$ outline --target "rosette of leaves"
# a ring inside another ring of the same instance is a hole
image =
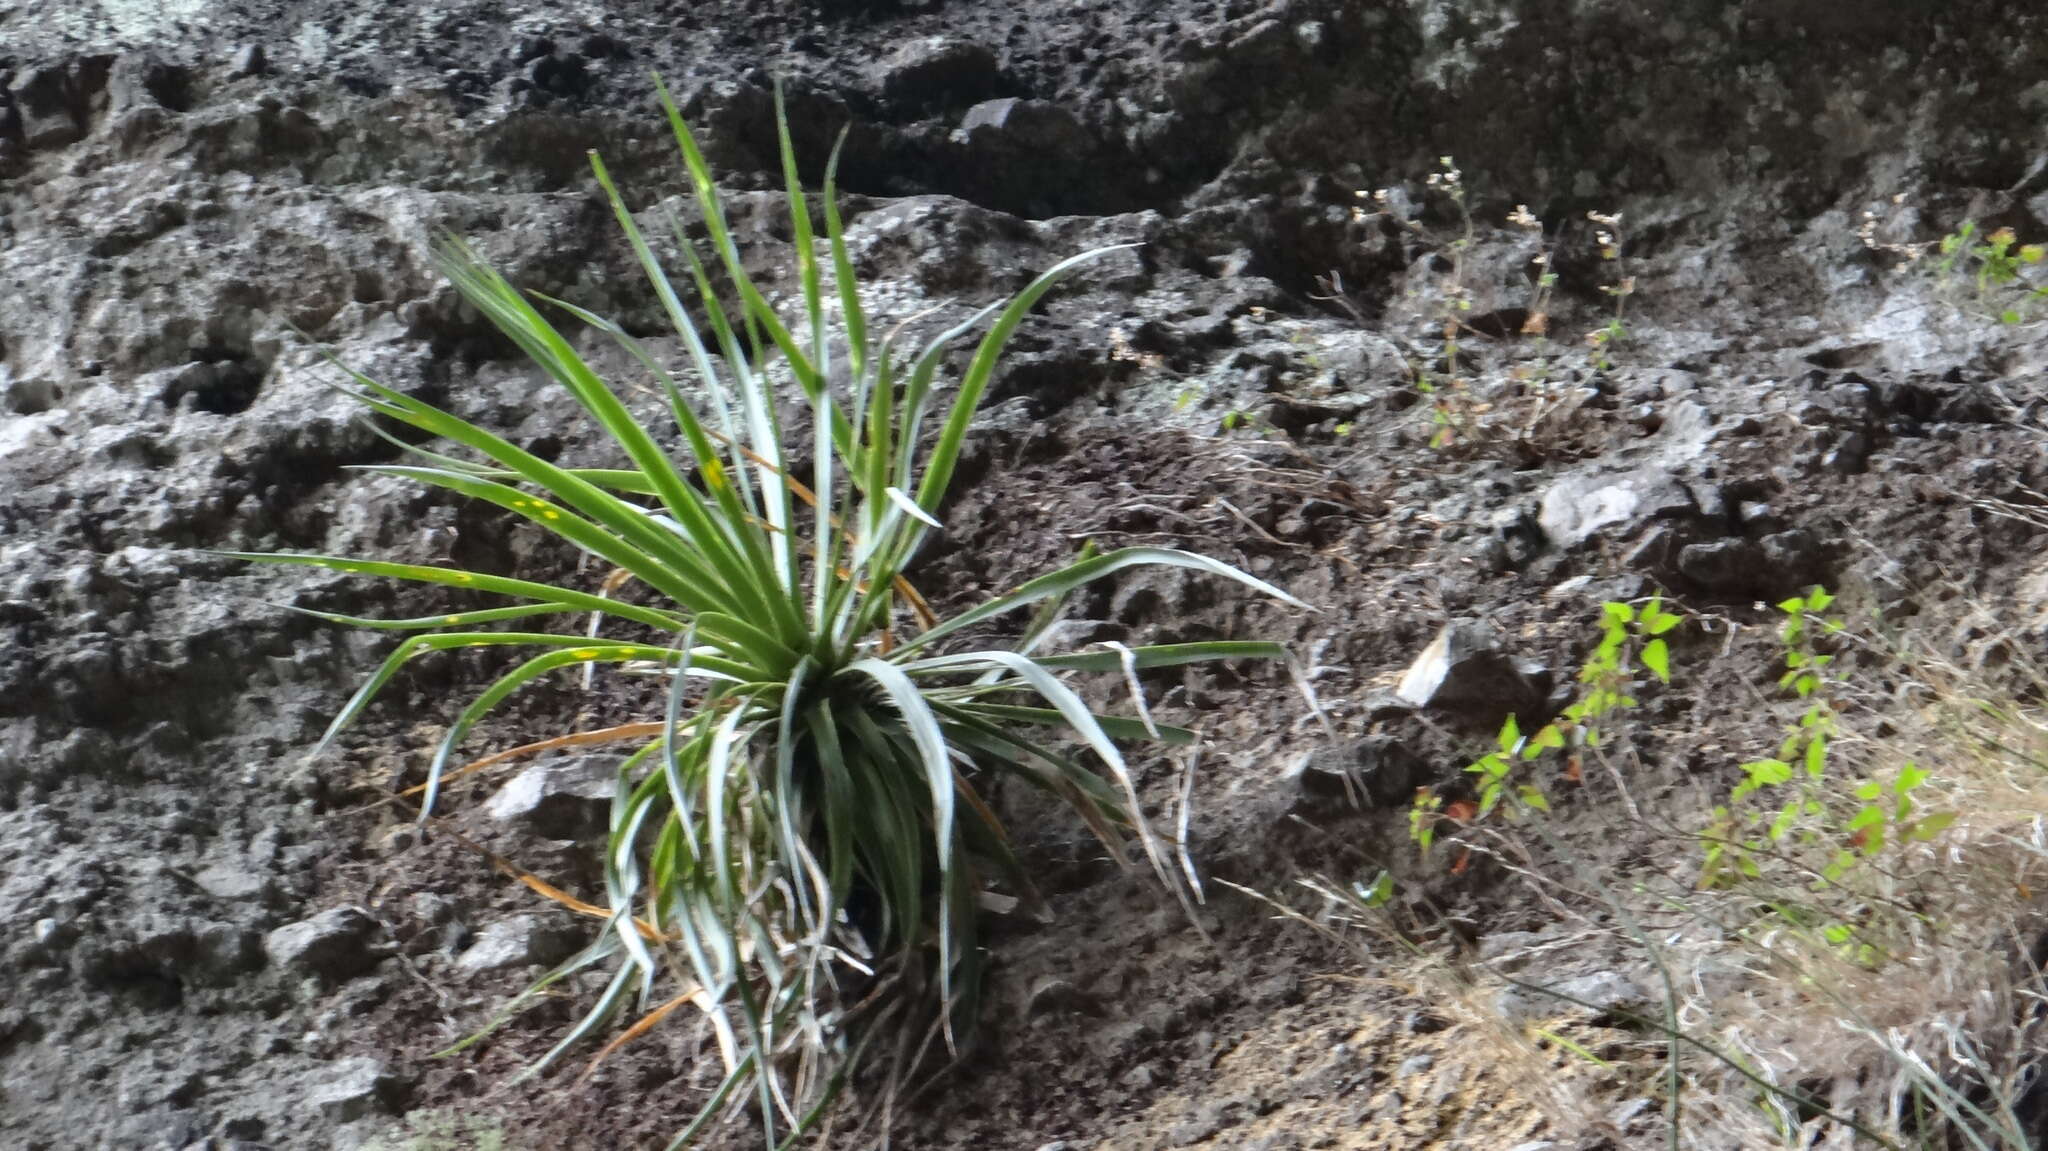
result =
[[[745,269],[699,144],[664,87],[660,92],[707,238],[701,252],[674,211],[666,219],[685,275],[674,280],[594,153],[594,173],[667,316],[688,370],[678,379],[655,351],[614,323],[561,301],[521,293],[457,241],[445,246],[444,269],[463,297],[575,397],[624,458],[618,468],[561,467],[446,411],[351,371],[351,393],[370,411],[414,432],[413,462],[373,469],[492,504],[602,561],[614,578],[596,590],[475,571],[333,556],[235,553],[243,558],[443,585],[498,602],[416,620],[325,619],[409,633],[335,718],[323,747],[417,656],[456,647],[507,647],[521,659],[457,714],[430,765],[423,806],[430,812],[467,733],[516,691],[548,674],[596,665],[665,679],[665,713],[625,727],[641,741],[619,766],[604,865],[606,929],[538,986],[609,965],[613,974],[595,1006],[537,1066],[544,1067],[630,1009],[640,1017],[630,1036],[684,1004],[704,1014],[725,1072],[720,1088],[676,1143],[750,1102],[772,1145],[813,1123],[864,1046],[886,1033],[917,1048],[973,1019],[979,962],[978,906],[993,891],[1028,900],[1032,889],[980,782],[1002,772],[1059,798],[1124,861],[1130,841],[1184,901],[1161,836],[1147,825],[1119,740],[1189,741],[1192,733],[1153,722],[1137,689],[1139,671],[1212,660],[1285,658],[1277,643],[1209,641],[1043,655],[1035,627],[1009,646],[966,646],[979,624],[1032,607],[1041,623],[1074,588],[1143,565],[1194,568],[1300,607],[1286,592],[1208,557],[1156,547],[1094,553],[941,621],[904,576],[938,524],[972,418],[1012,331],[1062,278],[1115,248],[1087,252],[1055,265],[1019,292],[908,350],[869,327],[827,165],[818,234],[778,102],[778,133],[795,249],[798,318],[783,317]],[[618,342],[661,391],[673,429],[645,426],[541,308],[545,306]],[[1085,672],[1121,674],[1137,703],[1131,718],[1094,713],[1067,680]],[[799,483],[784,421],[806,416],[813,445]]]

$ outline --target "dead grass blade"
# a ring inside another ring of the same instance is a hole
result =
[[[692,989],[671,999],[649,1011],[622,1033],[604,1046],[574,1081],[575,1089],[584,1086],[606,1060],[619,1050],[645,1035],[680,1007],[695,1000],[705,1000],[699,1005],[709,1009],[709,1001],[700,986]]]
[[[660,735],[665,727],[661,722],[638,722],[570,734],[519,746],[494,753],[443,774],[442,781],[446,783],[489,768],[521,756],[572,747],[590,746]],[[425,791],[425,783],[407,789],[399,794],[410,798]]]

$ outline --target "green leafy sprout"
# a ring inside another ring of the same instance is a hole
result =
[[[2001,227],[1985,232],[1975,220],[1967,219],[1939,239],[1919,242],[1882,239],[1886,219],[1876,210],[1866,210],[1857,233],[1866,249],[1892,261],[1893,270],[1903,272],[1931,257],[1928,273],[1941,296],[1960,309],[2011,327],[2034,319],[2048,302],[2048,284],[2040,275],[2048,265],[2048,244],[2021,241],[2013,228]],[[1966,283],[1974,291],[1968,302],[1958,299],[1958,287]],[[1891,198],[1894,206],[1905,203],[1904,193]]]
[[[707,1124],[750,1107],[772,1147],[814,1124],[870,1042],[887,1033],[908,1046],[911,1061],[973,1019],[982,951],[975,932],[979,903],[997,889],[1029,905],[1035,896],[1001,822],[980,795],[990,774],[1007,774],[1063,800],[1122,863],[1130,839],[1186,906],[1163,838],[1148,825],[1119,740],[1192,741],[1193,732],[1153,722],[1139,687],[1139,671],[1222,659],[1285,659],[1274,642],[1198,642],[1043,655],[1035,649],[1063,597],[1081,586],[1142,565],[1180,567],[1223,577],[1300,608],[1288,593],[1211,558],[1164,548],[1130,548],[1082,558],[941,622],[904,577],[935,529],[976,410],[1011,333],[1064,276],[1118,248],[1093,250],[1058,263],[1019,292],[903,354],[900,330],[877,339],[864,308],[835,195],[836,149],[825,171],[819,237],[778,98],[778,133],[801,290],[802,325],[786,322],[745,269],[702,150],[665,88],[656,83],[709,239],[703,257],[672,210],[666,219],[688,274],[677,284],[594,152],[591,167],[682,346],[694,380],[675,379],[662,357],[614,323],[559,300],[524,295],[455,239],[445,245],[442,267],[462,296],[578,400],[627,461],[625,468],[563,468],[455,415],[352,371],[350,394],[374,414],[448,445],[448,453],[412,447],[413,462],[369,469],[492,504],[612,566],[627,585],[616,595],[459,569],[320,555],[234,553],[238,558],[443,585],[507,603],[394,621],[313,612],[335,623],[410,633],[346,704],[319,745],[324,750],[415,657],[456,648],[505,647],[528,654],[460,711],[431,760],[421,818],[431,812],[466,735],[516,691],[555,671],[601,666],[657,678],[667,704],[619,766],[604,859],[605,931],[527,994],[590,969],[612,969],[597,1005],[527,1073],[545,1068],[633,1005],[642,1026],[686,1002],[704,1014],[725,1069],[721,1086],[674,1144],[689,1144]],[[536,306],[537,299],[615,341],[660,387],[682,449],[674,455]],[[1132,693],[1136,717],[1096,714],[1066,679],[1076,671],[1120,674]],[[1035,605],[1033,624],[1006,647],[962,646],[979,625]],[[816,448],[802,464],[787,456],[784,401],[808,418]],[[949,399],[939,381],[956,340],[987,323]],[[519,630],[589,616],[589,627]],[[713,267],[732,282],[725,296],[712,287]]]
[[[1639,706],[1632,693],[1638,663],[1661,683],[1670,683],[1669,633],[1680,626],[1684,617],[1666,608],[1661,597],[1652,597],[1640,606],[1615,600],[1602,605],[1600,638],[1579,671],[1580,691],[1572,703],[1532,734],[1523,733],[1518,716],[1508,715],[1496,737],[1495,749],[1468,766],[1466,772],[1476,777],[1478,804],[1467,814],[1472,822],[1489,817],[1509,798],[1517,801],[1506,810],[1551,811],[1549,796],[1539,785],[1518,779],[1518,769],[1535,763],[1554,751],[1564,754],[1566,775],[1577,777],[1583,750],[1600,748],[1603,738],[1601,723],[1615,713]],[[1442,798],[1425,790],[1417,795],[1410,813],[1410,837],[1425,853],[1434,845],[1436,825],[1444,818]]]
[[[1932,841],[1955,821],[1955,812],[1926,810],[1926,789],[1933,775],[1909,760],[1890,779],[1862,779],[1847,791],[1830,784],[1831,754],[1839,733],[1839,706],[1835,699],[1843,685],[1833,669],[1836,657],[1822,649],[1821,639],[1843,633],[1846,622],[1829,612],[1837,598],[1820,586],[1776,604],[1782,616],[1779,629],[1785,669],[1777,684],[1804,704],[1774,754],[1740,765],[1745,778],[1730,791],[1727,803],[1716,807],[1702,838],[1704,861],[1700,882],[1703,887],[1729,887],[1766,880],[1766,866],[1816,857],[1806,869],[1816,890],[1841,884],[1856,867],[1892,846]],[[1855,934],[1848,924],[1834,923],[1823,931],[1831,943],[1844,944]]]
[[[1938,281],[1945,287],[1965,278],[1973,284],[1977,303],[1991,312],[2005,325],[2017,325],[2027,320],[2032,312],[2048,303],[2048,284],[2026,279],[2027,270],[2048,261],[2048,248],[2041,244],[2020,244],[2013,228],[2000,228],[1982,235],[1975,221],[1966,221],[1939,242],[1935,271]]]
[[[1488,814],[1516,819],[1574,874],[1573,890],[1597,899],[1661,979],[1662,1016],[1618,1011],[1615,1018],[1665,1038],[1664,1098],[1669,1146],[1686,1143],[1685,1099],[1714,1094],[1702,1072],[1710,1059],[1736,1078],[1728,1082],[1784,1140],[1836,1126],[1875,1148],[2029,1146],[2004,1076],[1969,1030],[1933,1025],[1920,1049],[1907,1026],[1886,1022],[1880,1052],[1899,1075],[1884,1091],[1911,1095],[1911,1108],[1879,1101],[1876,1113],[1780,1083],[1802,1052],[1790,1046],[1772,1063],[1735,1040],[1746,1023],[1726,1010],[1816,1010],[1836,1028],[1877,1036],[1873,1005],[1887,1004],[1898,986],[1920,987],[1926,969],[1983,948],[1978,928],[2006,932],[2011,897],[2034,898],[2006,857],[1972,877],[1963,843],[1935,851],[1961,820],[1951,804],[1971,802],[1970,777],[1947,778],[1903,755],[1905,739],[1880,729],[1872,739],[1844,735],[1852,686],[1835,653],[1879,649],[1848,630],[1833,594],[1816,585],[1777,604],[1776,634],[1783,667],[1777,686],[1799,704],[1774,755],[1742,764],[1744,778],[1697,836],[1708,854],[1696,884],[1657,865],[1640,871],[1588,860],[1547,827],[1548,798],[1523,780],[1530,763],[1555,750],[1568,755],[1566,779],[1576,780],[1580,751],[1606,768],[1637,819],[1612,757],[1627,741],[1638,668],[1667,684],[1672,672],[1669,637],[1687,621],[1660,601],[1604,604],[1599,639],[1582,667],[1577,700],[1532,736],[1511,715],[1490,750],[1466,770],[1478,777],[1477,798],[1450,801],[1426,788],[1410,812],[1411,835],[1427,853],[1443,820],[1472,825]],[[1409,934],[1413,900],[1398,903],[1384,868],[1368,882],[1299,881],[1326,904],[1314,918],[1268,902],[1331,936],[1358,925],[1423,951]],[[2022,764],[2029,779],[2045,761],[2006,732],[2017,717],[2006,705],[1957,694],[1944,705],[1994,728],[1949,728],[1936,755],[1974,744],[1997,756],[1998,771]],[[1741,944],[1767,963],[1736,995],[1706,991],[1696,977],[1730,944]],[[1612,1066],[1555,1033],[1533,1033],[1641,1091],[1645,1080],[1623,1060]],[[1608,1010],[1556,987],[1495,972],[1510,987],[1589,1010]],[[1998,987],[2007,954],[1994,946],[1984,976],[1943,978],[1958,988]],[[1651,909],[1695,926],[1650,934],[1641,915]],[[1446,994],[1473,988],[1463,963],[1445,960]],[[1710,946],[1688,962],[1694,978],[1679,980],[1674,962],[1700,939]],[[1841,977],[1848,967],[1884,975],[1860,990]],[[1989,881],[1992,898],[1981,905],[1958,881]],[[1860,758],[1874,761],[1874,770],[1850,776],[1843,766]],[[2023,800],[2007,818],[2024,825],[2033,811]],[[1452,874],[1480,847],[1467,846]]]
[[[1601,292],[1613,300],[1613,313],[1607,324],[1587,334],[1585,338],[1594,367],[1602,372],[1611,371],[1615,365],[1610,353],[1629,338],[1629,332],[1623,321],[1626,300],[1635,293],[1636,283],[1634,276],[1620,276],[1615,282],[1602,285]],[[1623,239],[1620,231],[1621,213],[1609,214],[1590,210],[1586,216],[1596,225],[1595,237],[1602,260],[1609,263],[1618,263],[1622,258]]]

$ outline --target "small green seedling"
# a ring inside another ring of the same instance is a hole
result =
[[[1519,769],[1553,752],[1566,753],[1565,777],[1577,778],[1582,771],[1581,757],[1585,749],[1599,749],[1605,737],[1601,724],[1611,715],[1638,706],[1633,690],[1638,665],[1663,684],[1670,681],[1669,633],[1681,625],[1682,617],[1666,608],[1661,597],[1653,597],[1640,608],[1622,601],[1603,604],[1600,637],[1579,673],[1580,695],[1554,719],[1529,736],[1522,732],[1518,716],[1508,715],[1497,735],[1495,749],[1464,769],[1476,777],[1477,805],[1470,818],[1485,819],[1512,796],[1511,812],[1525,809],[1547,814],[1552,809],[1549,797],[1541,787],[1522,778]],[[1436,825],[1443,819],[1441,798],[1427,791],[1419,793],[1410,814],[1410,837],[1426,852],[1434,842]]]
[[[2048,305],[2048,244],[2020,242],[2015,230],[2005,226],[1984,234],[1975,220],[1966,220],[1940,240],[1918,242],[1885,240],[1880,234],[1887,220],[1876,210],[1866,210],[1858,233],[1866,249],[1892,260],[1893,271],[1902,272],[1928,261],[1928,272],[1940,293],[1963,310],[2011,326],[2031,320]],[[1953,299],[1963,283],[1970,287],[1972,298],[1965,303]],[[1904,204],[1906,197],[1902,194],[1892,197],[1892,205]]]
[[[1262,414],[1242,409],[1231,409],[1226,411],[1219,422],[1219,432],[1226,433],[1241,431],[1250,432],[1262,438],[1268,437],[1279,431]]]
[[[1954,823],[1954,812],[1926,811],[1922,797],[1932,774],[1910,761],[1888,779],[1865,779],[1852,787],[1830,780],[1840,725],[1838,694],[1844,685],[1833,669],[1837,659],[1820,642],[1845,630],[1844,620],[1828,613],[1836,598],[1818,585],[1776,605],[1783,616],[1779,629],[1785,668],[1777,684],[1804,704],[1773,755],[1742,763],[1743,779],[1731,789],[1727,803],[1716,807],[1702,837],[1704,858],[1700,886],[1725,888],[1748,882],[1783,885],[1767,871],[1782,864],[1807,869],[1802,886],[1819,891],[1842,883],[1859,864],[1892,846],[1930,841]],[[1846,923],[1825,925],[1837,933],[1854,931]]]
[[[1975,221],[1967,221],[1939,243],[1939,258],[1935,264],[1937,279],[1945,286],[1965,278],[1973,284],[1977,305],[1993,313],[2001,323],[2017,326],[2048,300],[2048,283],[2031,283],[2025,278],[2029,269],[2048,261],[2048,248],[2041,244],[2019,244],[2013,228],[2001,228],[1981,237]]]

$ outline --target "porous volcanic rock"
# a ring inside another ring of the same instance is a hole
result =
[[[717,1084],[716,1061],[680,1037],[619,1054],[572,1107],[477,1093],[549,1047],[569,1017],[541,1008],[463,1061],[425,1058],[482,1026],[555,941],[458,980],[460,925],[412,900],[446,894],[490,924],[533,904],[461,840],[390,830],[440,728],[493,665],[426,659],[321,760],[306,757],[385,643],[290,610],[416,616],[445,600],[324,572],[254,570],[217,550],[306,550],[567,574],[575,560],[453,498],[359,469],[394,458],[305,340],[555,459],[608,463],[572,403],[454,298],[433,261],[442,234],[462,234],[515,282],[658,335],[664,321],[589,179],[586,149],[600,149],[650,226],[682,187],[647,76],[664,74],[726,183],[747,260],[773,286],[793,290],[771,128],[778,80],[808,180],[840,137],[852,253],[883,320],[960,318],[1078,249],[1133,243],[1050,296],[1022,327],[966,455],[950,528],[913,574],[957,607],[1071,557],[1079,536],[1196,546],[1291,587],[1323,612],[1275,613],[1210,582],[1137,578],[1077,597],[1069,612],[1097,642],[1271,635],[1294,641],[1333,727],[1309,724],[1284,673],[1223,669],[1141,676],[1161,720],[1201,725],[1210,747],[1197,769],[1147,761],[1148,800],[1193,771],[1192,854],[1233,881],[1275,891],[1323,860],[1288,820],[1302,786],[1274,766],[1370,737],[1401,747],[1400,786],[1452,785],[1468,750],[1416,717],[1366,704],[1449,621],[1482,616],[1550,667],[1572,666],[1596,601],[1670,588],[1744,624],[1769,620],[1751,602],[1814,582],[1859,585],[1903,619],[1945,578],[1988,590],[2039,634],[2044,347],[2038,326],[1985,324],[1859,240],[1867,210],[1896,238],[1931,241],[1963,219],[2048,234],[2048,13],[1994,0],[1734,0],[1643,5],[1612,0],[1027,0],[1018,4],[268,0],[16,0],[0,9],[0,973],[21,994],[0,1011],[0,1142],[10,1146],[359,1145],[400,1112],[457,1106],[498,1117],[520,1146],[661,1144]],[[1404,1147],[1420,1103],[1365,1090],[1406,1065],[1454,1074],[1432,1025],[1357,1031],[1386,1007],[1369,989],[1301,991],[1335,961],[1214,888],[1209,937],[1260,968],[1244,979],[1155,892],[1124,885],[1084,836],[1004,794],[1055,919],[998,932],[987,1074],[896,1113],[906,1147],[1245,1145],[1316,1131]],[[1459,388],[1417,389],[1439,354],[1450,203],[1421,182],[1447,156],[1472,194],[1471,327]],[[530,833],[465,822],[496,853],[601,900],[589,859]],[[506,747],[632,700],[561,684],[485,735]],[[342,905],[396,933],[393,962],[374,952],[297,948],[304,923]],[[1082,1028],[1024,1008],[1055,974],[1103,1012]],[[1667,728],[1738,724],[1712,690],[1673,687]],[[1617,276],[1633,277],[1625,340],[1600,367],[1579,342],[1613,315]],[[1531,259],[1548,252],[1558,279],[1542,326],[1531,322]],[[1588,212],[1623,213],[1621,266],[1603,259]],[[1475,431],[1443,438],[1432,416],[1465,395]],[[1358,841],[1400,843],[1400,816],[1364,813]],[[1523,1142],[1477,1111],[1472,1147]],[[1541,239],[1503,222],[1517,203],[1549,223]],[[1714,640],[1678,657],[1733,660]]]

